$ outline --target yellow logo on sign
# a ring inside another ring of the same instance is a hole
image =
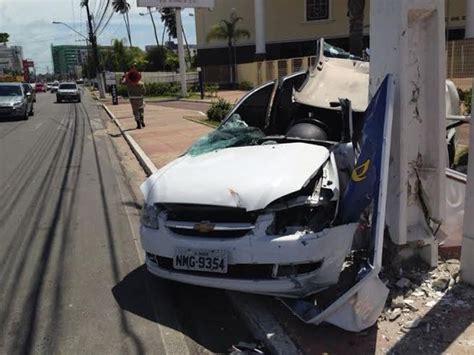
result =
[[[370,166],[370,159],[369,159],[365,161],[365,162],[358,166],[354,168],[351,177],[353,181],[358,182],[362,181],[367,177],[367,173]]]

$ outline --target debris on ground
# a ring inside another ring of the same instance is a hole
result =
[[[469,327],[474,321],[474,288],[460,282],[460,261],[456,259],[451,259],[444,261],[440,261],[435,269],[431,270],[420,261],[413,262],[409,265],[391,272],[382,273],[381,276],[390,291],[385,310],[380,317],[377,325],[379,336],[387,343],[383,348],[394,354],[416,351],[423,351],[431,353],[444,352],[449,346],[459,346],[463,340],[459,338],[462,334],[468,337],[466,341],[474,340],[472,331]],[[468,334],[463,334],[469,328]]]

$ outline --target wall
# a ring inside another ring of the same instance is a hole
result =
[[[317,38],[324,37],[333,45],[348,49],[348,35],[349,27],[347,15],[347,0],[330,0],[330,15],[328,20],[314,21],[309,22],[305,21],[305,0],[265,0],[266,20],[266,59],[290,58],[313,55]],[[239,26],[248,30],[252,36],[248,39],[242,39],[237,42],[237,63],[247,63],[255,61],[255,49],[254,0],[216,0],[215,7],[212,11],[205,9],[196,10],[196,22],[197,44],[199,55],[199,66],[214,66],[228,63],[227,43],[223,41],[216,41],[206,42],[206,36],[212,26],[219,23],[223,18],[228,18],[233,8],[240,17],[244,20],[239,22]],[[460,39],[464,37],[465,15],[465,0],[450,0],[445,2],[446,14],[446,20],[449,26],[448,39]],[[370,1],[366,0],[365,15],[365,45],[368,46]]]

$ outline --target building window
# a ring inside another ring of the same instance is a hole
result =
[[[329,19],[329,0],[306,0],[306,21],[310,21],[325,20]]]

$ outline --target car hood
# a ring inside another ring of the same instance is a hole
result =
[[[0,96],[0,105],[3,106],[10,106],[14,103],[22,100],[22,97],[20,96]]]
[[[197,156],[185,155],[172,162],[158,171],[143,183],[141,187],[147,204],[162,203],[196,204],[244,208],[248,211],[258,210],[264,208],[276,199],[301,189],[320,168],[330,155],[327,148],[321,146],[303,143],[289,143],[287,144],[263,145],[227,148]]]

